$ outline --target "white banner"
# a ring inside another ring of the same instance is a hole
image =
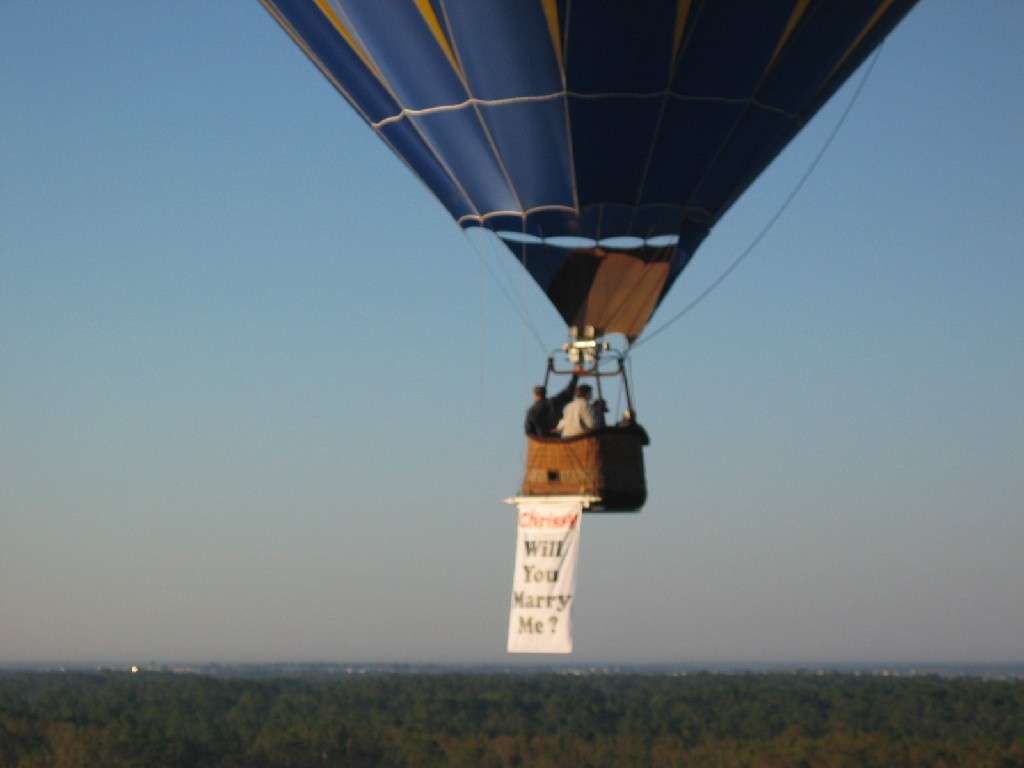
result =
[[[570,653],[573,647],[571,613],[576,581],[576,569],[584,502],[574,497],[566,498],[545,497],[519,501],[517,512],[517,539],[507,649],[509,653]]]

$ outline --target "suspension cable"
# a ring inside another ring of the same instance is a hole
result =
[[[485,296],[486,280],[484,275],[485,257],[483,252],[478,250],[480,268],[478,277],[480,298],[479,335],[479,353],[480,357],[479,372],[480,397],[479,402],[481,425],[485,424],[484,413],[485,390],[486,350],[486,311]]]
[[[671,318],[653,331],[645,335],[631,346],[631,350],[635,350],[667,329],[690,312],[722,284],[759,244],[779,219],[809,179],[839,132],[853,108],[873,71],[882,51],[882,45],[879,45],[843,113],[808,168],[779,208],[749,244],[715,280]]]
[[[516,303],[521,310],[521,314],[525,321],[522,328],[522,354],[524,371],[527,363],[527,331],[532,332],[546,350],[548,349],[540,335],[535,329],[532,315],[523,289],[525,283],[529,281],[531,277],[526,267],[526,258],[525,245],[519,246],[522,250],[521,256],[517,256],[511,244],[505,244],[492,230],[486,230],[489,234],[486,238],[490,250],[499,272]],[[513,256],[515,260],[523,269],[522,273],[511,269],[509,255]]]
[[[542,338],[523,309],[512,297],[504,284],[497,275],[486,257],[486,251],[477,244],[469,235],[468,230],[464,230],[465,236],[470,241],[480,257],[481,263],[487,270],[505,298],[516,312],[526,328],[532,333],[542,353],[546,355],[548,347],[544,343]]]

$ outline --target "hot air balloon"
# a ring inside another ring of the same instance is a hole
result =
[[[915,4],[916,0],[334,0],[261,0],[264,6],[354,109],[435,195],[460,226],[491,229],[547,295],[570,329],[570,368],[563,370],[549,361],[549,374],[578,370],[589,376],[626,375],[621,356],[603,339],[617,333],[633,344],[710,231],[732,204]],[[592,492],[606,510],[639,509],[646,497],[641,450],[647,435],[632,426],[575,442],[530,438],[524,494]]]

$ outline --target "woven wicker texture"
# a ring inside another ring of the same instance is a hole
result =
[[[646,487],[642,451],[647,440],[645,432],[638,429],[611,428],[568,439],[528,437],[526,470],[521,492],[525,496],[590,495],[600,497],[603,501],[602,507],[610,512],[614,509],[630,510],[640,507],[646,497]]]

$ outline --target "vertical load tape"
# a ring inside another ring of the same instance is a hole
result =
[[[576,583],[576,568],[584,503],[582,499],[561,497],[521,500],[517,506],[517,538],[507,647],[508,653],[570,653],[573,648],[571,615]]]

